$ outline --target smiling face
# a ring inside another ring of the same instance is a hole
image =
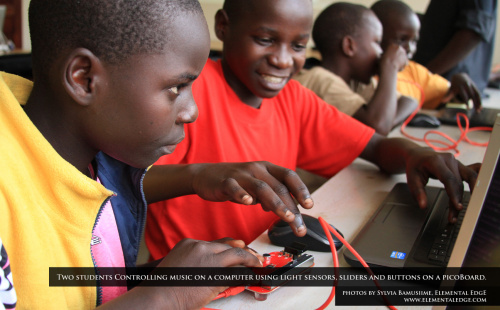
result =
[[[191,87],[193,81],[200,73],[206,61],[209,50],[209,35],[204,17],[200,14],[188,14],[170,21],[169,35],[171,39],[164,53],[152,55],[143,54],[132,56],[123,64],[106,66],[106,81],[99,84],[97,91],[99,95],[91,110],[90,121],[86,128],[96,149],[101,150],[109,155],[134,167],[146,167],[154,163],[160,156],[171,153],[184,136],[184,124],[196,120],[198,111],[192,96]],[[190,36],[182,35],[189,32]]]
[[[417,43],[419,38],[420,22],[418,16],[412,12],[408,12],[406,13],[396,13],[388,16],[383,20],[384,26],[382,46],[384,50],[390,43],[395,43],[401,46],[406,50],[408,59],[412,58],[416,51]]]
[[[306,55],[306,46],[309,39],[313,21],[312,5],[310,0],[252,0],[248,9],[232,19],[231,12],[217,14],[216,25],[216,33],[224,44],[222,64],[226,80],[241,100],[250,106],[259,107],[263,98],[270,98],[276,96],[291,78],[296,73],[303,67]]]
[[[378,64],[382,54],[381,42],[382,40],[382,25],[373,12],[367,10],[364,14],[357,33],[353,36],[357,46],[356,52],[353,61],[354,67],[352,71],[355,76],[353,78],[366,84],[370,82],[371,77],[378,73]]]

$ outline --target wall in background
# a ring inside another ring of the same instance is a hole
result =
[[[222,7],[223,0],[199,0],[205,12],[212,40],[217,41],[213,31],[213,22],[216,11]],[[23,35],[23,47],[29,50],[31,47],[29,36],[27,14],[28,5],[30,0],[22,0],[23,20],[22,19]],[[500,8],[497,12],[498,16],[497,21],[497,25],[495,47],[495,53],[493,63],[496,64],[500,64]],[[425,12],[429,0],[406,0],[405,2],[413,8],[417,12],[421,13]],[[331,0],[313,0],[315,10],[315,14],[317,14],[326,6],[337,1]],[[372,6],[370,5],[376,1],[374,0],[350,0],[350,2],[357,3],[367,6]]]
[[[30,0],[22,0],[21,4],[21,8],[23,13],[23,17],[21,22],[22,26],[22,43],[23,49],[27,50],[31,50],[31,45],[29,33],[28,20],[28,9]]]
[[[6,7],[6,10],[3,22],[3,34],[10,40],[18,47],[22,47],[22,34],[21,19],[22,21],[21,13],[22,15],[21,2],[18,0],[0,0],[0,4]]]
[[[429,0],[405,0],[404,2],[408,4],[413,10],[417,12],[422,13],[424,12],[429,2]],[[339,1],[331,0],[313,0],[314,6],[320,10],[321,11],[322,9],[330,4]],[[372,5],[376,0],[343,0],[343,1],[355,3],[363,5],[368,7]],[[203,0],[199,2],[204,2]]]

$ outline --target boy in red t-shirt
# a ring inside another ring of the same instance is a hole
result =
[[[313,22],[312,2],[308,0],[230,0],[216,14],[215,33],[223,43],[222,59],[216,62],[209,60],[193,86],[193,94],[199,109],[199,117],[196,123],[186,125],[186,137],[172,155],[162,157],[156,164],[211,162],[235,162],[253,160],[266,160],[290,169],[301,168],[330,178],[359,156],[373,163],[386,173],[407,173],[409,185],[414,196],[423,209],[426,205],[424,186],[430,176],[439,178],[448,190],[453,207],[449,220],[454,221],[455,212],[463,207],[460,202],[463,190],[463,181],[474,184],[477,173],[456,160],[451,154],[437,153],[427,148],[422,148],[407,139],[390,139],[377,134],[373,130],[327,104],[291,77],[301,69],[305,61],[305,53]],[[180,239],[187,237],[205,240],[211,240],[227,236],[250,242],[266,230],[277,217],[256,206],[238,206],[229,202],[215,205],[192,196],[151,204],[148,210],[146,241],[153,258],[163,257]],[[296,216],[295,229],[301,231],[301,218]]]

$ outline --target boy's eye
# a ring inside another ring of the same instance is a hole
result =
[[[256,42],[257,42],[262,45],[269,45],[273,43],[273,40],[270,38],[263,37],[265,38],[259,37],[257,37],[255,38]]]
[[[184,87],[188,86],[188,83],[183,83],[169,88],[168,91],[175,95],[175,96],[179,96],[180,92]]]
[[[399,45],[402,45],[406,43],[406,40],[402,38],[398,38],[394,40],[394,44],[395,43]]]
[[[306,45],[304,44],[295,44],[294,43],[293,48],[295,51],[299,51],[299,52],[304,50],[306,49]]]
[[[175,86],[168,89],[170,92],[171,92],[176,95],[179,95],[179,86]]]

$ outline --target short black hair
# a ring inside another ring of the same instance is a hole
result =
[[[226,13],[230,21],[233,20],[239,20],[245,12],[250,12],[253,7],[253,1],[249,0],[225,0],[223,4],[223,9]]]
[[[259,8],[257,0],[225,0],[222,8],[226,13],[230,22],[233,21],[239,21],[244,15],[249,13],[258,14],[258,11],[255,10]],[[276,1],[274,0],[260,0],[267,2],[272,1]]]
[[[411,16],[416,13],[406,4],[404,2],[397,0],[380,0],[372,4],[371,9],[378,17],[382,24],[385,24],[386,21],[395,16],[397,17],[404,16]]]
[[[370,10],[364,6],[345,2],[336,2],[324,9],[317,17],[313,26],[312,37],[316,47],[322,55],[326,55],[334,53],[338,50],[340,50],[340,45],[344,37],[349,35],[354,36],[356,35],[365,13]]]
[[[198,0],[31,0],[29,8],[29,23],[32,46],[33,66],[35,74],[42,74],[50,68],[53,62],[63,51],[72,50],[79,47],[86,48],[104,61],[111,64],[118,64],[133,55],[142,54],[155,54],[164,51],[170,38],[165,35],[168,25],[165,20],[174,19],[182,13],[191,13],[204,14]]]

